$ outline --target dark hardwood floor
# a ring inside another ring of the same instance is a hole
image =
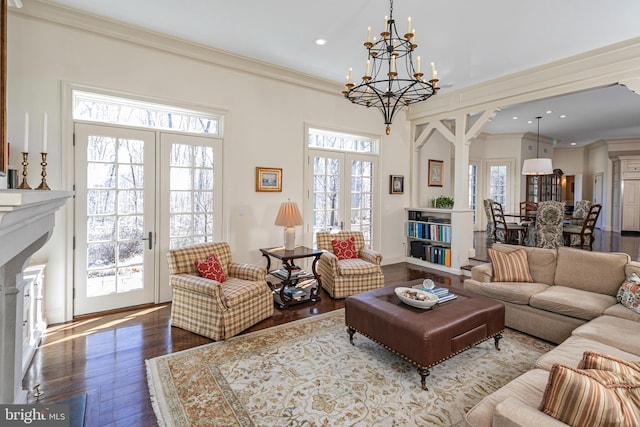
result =
[[[23,386],[31,391],[37,383],[44,393],[39,402],[50,403],[87,393],[87,426],[157,426],[147,387],[145,360],[151,358],[209,343],[209,339],[170,326],[170,306],[165,304],[115,313],[80,318],[69,323],[54,325],[48,328],[47,333],[34,358],[23,381]],[[419,278],[428,278],[445,285],[455,287],[461,286],[465,276],[458,276],[407,263],[383,266],[386,285],[396,284]],[[248,329],[246,333],[342,308],[344,300],[333,300],[322,290],[322,300],[315,304],[303,304],[283,310],[276,309],[274,316]],[[640,260],[640,235],[621,236],[612,233],[598,232],[596,236],[595,251],[617,251],[629,253],[633,259]],[[476,257],[486,260],[486,239],[484,233],[475,233]],[[30,402],[36,401],[30,392]]]

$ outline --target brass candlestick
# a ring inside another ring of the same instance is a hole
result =
[[[42,160],[41,164],[42,168],[41,176],[42,176],[41,184],[35,189],[37,190],[50,190],[46,182],[46,168],[47,164],[46,160],[47,154],[46,152],[41,152]]]
[[[23,178],[22,183],[16,188],[19,189],[31,189],[31,188],[27,182],[27,177],[28,171],[27,173],[28,159],[28,153],[26,152],[22,152],[23,161],[22,162],[23,170],[22,174]]]

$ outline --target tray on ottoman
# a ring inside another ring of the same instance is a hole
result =
[[[461,289],[450,289],[458,297],[450,301],[438,304],[428,309],[416,308],[403,303],[394,293],[397,286],[412,287],[422,282],[421,279],[406,283],[385,287],[349,297],[345,300],[345,317],[350,340],[353,345],[353,335],[358,332],[404,358],[417,366],[421,379],[422,388],[426,389],[426,378],[429,374],[429,368],[473,346],[493,337],[498,351],[505,324],[505,309],[503,304],[488,298],[474,295]]]

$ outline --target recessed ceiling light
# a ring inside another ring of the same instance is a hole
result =
[[[519,117],[515,116],[511,118],[514,120],[517,120],[518,118]]]
[[[574,142],[570,143],[571,147],[572,146],[578,145]]]
[[[326,44],[328,40],[320,38],[315,41],[316,45],[317,45],[321,46]]]
[[[563,114],[558,117],[562,118],[566,118],[566,116],[567,115]]]
[[[533,122],[534,121],[530,120],[529,119],[528,124],[532,124]]]
[[[548,110],[547,109],[546,114],[551,114],[552,112],[552,110]]]

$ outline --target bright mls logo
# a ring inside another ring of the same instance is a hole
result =
[[[0,425],[9,427],[16,426],[26,426],[69,427],[69,413],[70,409],[69,405],[59,404],[61,405],[52,404],[54,405],[0,405]]]

